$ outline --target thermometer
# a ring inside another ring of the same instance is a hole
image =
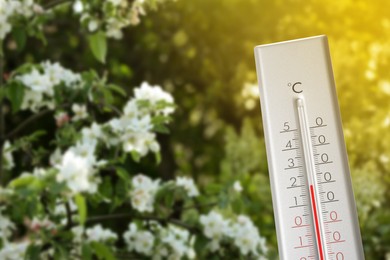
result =
[[[255,47],[255,54],[259,83],[262,114],[268,161],[280,259],[307,260],[317,259],[322,260],[360,260],[364,257],[346,150],[326,35],[260,46]]]

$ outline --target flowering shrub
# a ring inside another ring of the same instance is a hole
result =
[[[168,134],[176,104],[173,97],[161,87],[143,82],[130,97],[122,87],[110,83],[93,70],[79,73],[63,67],[60,63],[46,61],[38,64],[25,63],[7,75],[5,83],[1,72],[0,147],[0,236],[0,259],[163,259],[208,259],[214,257],[241,259],[260,259],[266,256],[267,249],[263,238],[254,224],[247,216],[235,213],[229,203],[231,197],[237,198],[243,190],[240,182],[236,181],[217,188],[206,185],[198,187],[193,178],[185,176],[163,181],[133,169],[134,165],[154,154],[156,163],[160,162],[161,147],[157,139],[158,134]],[[57,8],[68,7],[79,17],[82,25],[92,35],[88,36],[90,47],[96,59],[104,63],[106,54],[106,37],[121,39],[123,27],[137,24],[147,8],[154,8],[159,1],[151,0],[66,1],[58,0],[44,4],[39,1],[27,0],[22,1],[0,0],[0,43],[12,37],[22,49],[25,35],[32,35],[44,40],[43,27],[47,19],[55,17]],[[43,125],[39,130],[33,130],[28,127],[39,118],[48,118],[56,128],[55,133],[48,132]],[[5,131],[5,117],[12,116],[20,123],[13,129]],[[113,225],[114,219],[124,222],[128,228],[124,230]],[[2,71],[6,54],[0,51],[0,67]]]

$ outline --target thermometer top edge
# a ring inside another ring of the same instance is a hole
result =
[[[303,38],[295,39],[284,41],[283,41],[272,43],[258,45],[254,47],[255,51],[257,49],[267,48],[265,47],[270,47],[278,45],[281,45],[295,43],[303,41],[313,40],[320,39],[325,39],[327,42],[327,36],[325,35],[316,35],[318,36],[314,36]]]

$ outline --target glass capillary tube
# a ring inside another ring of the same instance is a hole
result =
[[[307,118],[304,100],[301,97],[296,100],[300,130],[304,160],[307,177],[309,188],[310,199],[312,208],[312,215],[314,226],[315,235],[315,239],[317,242],[317,249],[320,260],[329,260],[325,247],[326,244],[325,239],[325,234],[322,217],[322,214],[320,214],[320,199],[318,194],[316,176],[315,166],[315,162],[313,152],[310,129]]]

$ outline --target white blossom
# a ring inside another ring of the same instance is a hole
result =
[[[111,3],[115,6],[118,6],[119,5],[124,1],[120,0],[109,0],[107,1]]]
[[[51,61],[48,61],[41,63],[41,67],[42,66],[44,71],[43,74],[49,77],[50,81],[53,86],[57,85],[61,83],[64,83],[66,87],[71,88],[77,88],[78,84],[81,80],[81,78],[80,74],[75,73],[70,70],[63,67],[57,62],[55,63],[49,62]]]
[[[132,206],[137,210],[141,212],[153,212],[154,208],[153,206],[156,194],[159,187],[159,180],[154,181],[144,175],[140,174],[132,178],[132,189],[130,193]]]
[[[160,233],[161,241],[170,248],[171,253],[169,259],[181,259],[186,256],[188,259],[192,259],[195,257],[195,253],[193,247],[192,248],[194,241],[190,240],[190,235],[189,231],[182,228],[177,227],[173,225],[169,225],[167,228],[163,229]]]
[[[168,114],[172,112],[173,98],[169,94],[165,92],[158,86],[151,86],[144,82],[140,87],[135,89],[135,98],[129,100],[123,109],[123,116],[112,119],[105,124],[114,135],[109,138],[106,142],[108,146],[122,145],[123,151],[130,153],[135,152],[142,157],[146,155],[150,152],[158,153],[160,150],[160,146],[156,139],[156,134],[153,132],[154,128],[153,120],[155,115],[164,114]],[[157,105],[159,101],[164,101],[165,103]],[[139,103],[147,101],[147,104]]]
[[[21,242],[17,242],[9,243],[5,244],[3,248],[0,251],[0,259],[5,260],[17,260],[24,259],[26,251],[29,245],[29,242],[27,241],[23,241]]]
[[[67,217],[68,211],[67,213],[67,208],[66,203],[68,204],[70,212],[76,212],[78,209],[77,205],[76,205],[72,199],[67,200],[69,201],[64,202],[59,199],[57,199],[55,208],[54,209],[54,215],[58,217],[62,217],[60,221],[62,225],[66,225],[68,221]],[[71,216],[73,220],[77,220],[79,215],[75,214]]]
[[[26,88],[21,108],[23,110],[25,110],[30,109],[31,111],[36,112],[41,108],[45,106],[45,102],[43,102],[43,93],[34,91],[27,89]]]
[[[73,104],[72,107],[72,111],[73,111],[75,115],[73,116],[72,121],[78,121],[84,119],[88,117],[87,109],[85,105]]]
[[[24,0],[20,1],[10,0],[0,0],[0,41],[3,40],[12,29],[12,26],[10,20],[11,19],[19,16],[27,18],[31,17],[37,10],[36,14],[43,9],[31,0]]]
[[[17,77],[17,79],[21,81],[25,86],[33,91],[42,93],[51,96],[54,94],[53,85],[50,79],[49,75],[40,73],[37,69],[33,69],[30,73],[21,75],[22,76]]]
[[[63,156],[61,164],[56,166],[59,171],[57,175],[57,182],[65,182],[68,187],[73,193],[84,192],[88,192],[92,193],[96,192],[97,188],[97,183],[92,179],[93,171],[92,167],[89,163],[87,158],[77,155],[74,151],[70,149]]]
[[[7,243],[12,234],[12,231],[15,227],[14,223],[8,217],[3,214],[4,208],[3,206],[1,209],[0,207],[0,238],[1,238],[3,243]]]
[[[73,242],[77,244],[81,244],[83,241],[84,227],[82,226],[76,226],[72,228],[71,231],[73,235]]]
[[[99,22],[97,20],[93,19],[94,20],[90,20],[88,24],[88,28],[90,32],[93,32],[97,30],[99,26]]]
[[[203,232],[206,237],[211,239],[209,246],[210,251],[217,251],[220,247],[220,243],[222,239],[229,238],[233,241],[234,245],[239,249],[242,255],[246,255],[251,254],[252,256],[261,257],[259,251],[264,254],[268,251],[265,243],[265,239],[261,237],[258,230],[251,220],[246,216],[241,215],[237,217],[237,219],[233,221],[226,220],[221,214],[211,210],[208,215],[200,215],[200,222],[203,226]]]
[[[87,141],[83,140],[76,143],[76,145],[69,148],[69,151],[72,151],[74,154],[83,158],[87,161],[88,165],[93,166],[97,163],[97,160],[94,154],[96,149],[97,141],[95,140],[91,140],[87,139]]]
[[[52,166],[59,165],[61,163],[62,157],[61,150],[59,148],[55,148],[57,149],[51,154],[49,159],[51,167]]]
[[[68,112],[61,111],[59,112],[57,112],[54,117],[55,117],[55,119],[57,127],[61,127],[65,125],[65,124],[69,122],[69,118],[70,119],[68,114],[66,113]]]
[[[193,180],[193,179],[186,177],[176,177],[176,182],[175,182],[177,186],[184,188],[184,189],[187,193],[189,197],[195,197],[199,195],[199,192]]]
[[[123,136],[122,135],[123,143],[123,150],[126,152],[131,152],[136,151],[139,155],[144,156],[148,153],[149,150],[154,152],[158,152],[160,149],[160,147],[155,138],[155,134],[153,133],[146,132],[142,133],[128,133]]]
[[[139,231],[137,227],[134,223],[130,223],[132,224],[129,224],[129,228],[123,235],[126,244],[129,251],[136,251],[136,252],[150,256],[153,254],[152,249],[154,244],[155,238],[153,234],[151,232],[147,231]]]
[[[48,230],[52,230],[56,228],[55,224],[50,220],[46,217],[42,219],[37,217],[34,217],[28,224],[29,228],[34,231],[38,231],[42,229]]]
[[[73,10],[75,13],[79,13],[83,12],[84,8],[83,4],[81,0],[78,0],[74,2],[73,6]]]
[[[258,255],[259,248],[263,253],[266,253],[267,249],[265,245],[265,241],[264,238],[261,238],[258,230],[250,219],[246,216],[241,215],[238,216],[236,221],[232,225],[228,235],[234,239],[234,243],[243,255],[248,255],[250,252],[254,255]]]
[[[82,134],[82,138],[84,142],[88,142],[93,143],[97,141],[99,139],[103,137],[103,133],[100,125],[95,122],[89,127],[85,127],[81,130]]]
[[[11,144],[8,140],[4,142],[3,151],[4,165],[5,169],[9,170],[13,169],[15,165],[11,150]]]
[[[233,189],[237,192],[239,193],[242,192],[243,188],[242,187],[240,181],[235,181],[233,185]]]
[[[37,167],[33,169],[33,171],[32,175],[40,179],[42,179],[46,177],[48,172],[47,171],[46,169],[38,167]]]
[[[36,112],[40,109],[46,107],[53,110],[55,105],[54,100],[54,89],[58,87],[62,84],[66,87],[75,89],[79,87],[81,81],[81,77],[80,75],[62,67],[59,63],[53,63],[46,61],[36,66],[29,72],[15,77],[15,80],[23,84],[26,88],[25,93],[21,107],[22,110],[29,110]]]
[[[150,102],[151,106],[153,107],[157,105],[157,103],[162,101],[169,104],[173,104],[174,102],[172,95],[167,92],[163,91],[161,87],[156,85],[157,86],[153,86],[147,83],[148,82],[143,82],[140,87],[135,89],[134,91],[135,99],[140,100],[142,100]],[[168,107],[161,110],[156,110],[164,115],[168,115],[174,112],[174,108],[172,107]]]
[[[0,40],[4,39],[6,35],[10,32],[12,28],[10,23],[6,20],[8,20],[7,17],[4,16],[0,14]],[[1,5],[0,8],[3,8]]]
[[[100,242],[113,241],[118,239],[117,234],[116,234],[109,229],[107,229],[103,228],[100,224],[98,224],[93,227],[86,229],[87,240],[91,242],[94,241]]]
[[[200,218],[200,223],[203,225],[204,229],[203,229],[205,236],[211,239],[218,241],[223,238],[223,236],[227,234],[228,230],[228,226],[229,222],[225,219],[223,217],[221,214],[214,211],[212,211],[207,215],[201,215]]]

